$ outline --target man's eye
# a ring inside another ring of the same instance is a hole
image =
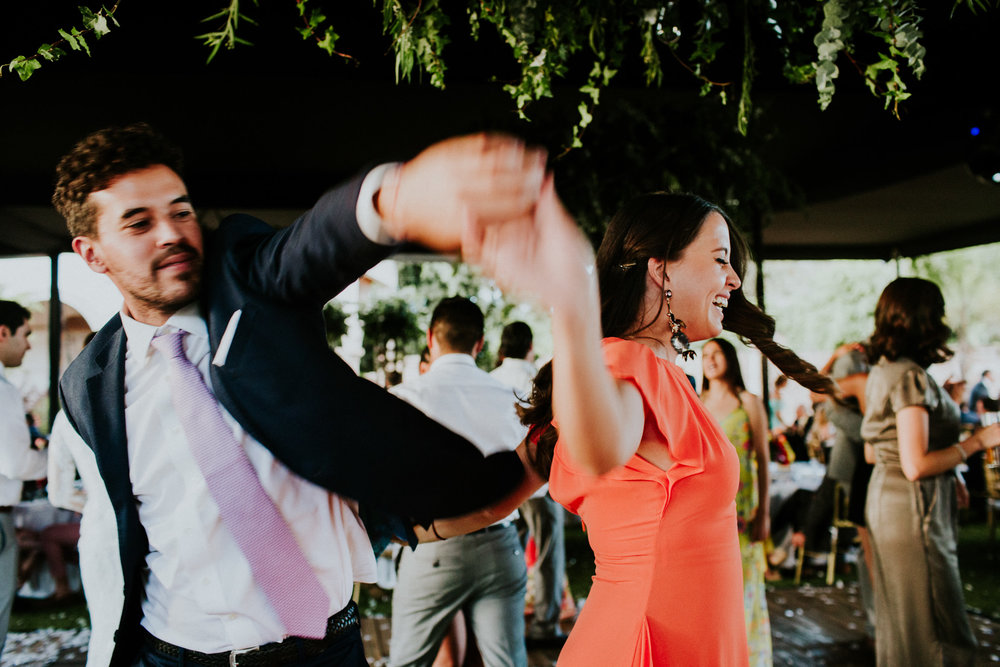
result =
[[[132,229],[141,229],[147,227],[149,223],[148,219],[140,219],[129,222],[127,225],[127,228]]]

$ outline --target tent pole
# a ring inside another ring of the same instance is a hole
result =
[[[62,335],[62,310],[58,284],[58,251],[49,254],[50,262],[49,332],[49,402],[48,431],[51,432],[52,425],[59,408],[58,384],[60,375],[61,341]]]

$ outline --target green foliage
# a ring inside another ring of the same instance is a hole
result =
[[[33,73],[42,67],[42,61],[55,62],[65,56],[67,52],[60,46],[64,44],[74,51],[82,51],[91,56],[90,47],[86,39],[87,35],[93,35],[97,40],[109,33],[112,25],[120,27],[114,16],[120,0],[109,9],[103,5],[97,12],[85,6],[78,6],[81,16],[81,27],[74,26],[68,29],[56,29],[60,39],[52,43],[43,43],[34,54],[27,56],[20,55],[15,57],[8,63],[0,65],[0,78],[7,71],[18,74],[20,80],[25,81],[31,77]]]
[[[1000,311],[996,306],[992,288],[995,284],[996,259],[1000,254],[1000,244],[990,244],[934,254],[915,258],[909,263],[912,275],[932,280],[940,286],[944,295],[949,326],[953,329],[959,346],[977,347],[1000,344]]]
[[[326,16],[321,9],[317,9],[309,5],[309,0],[295,0],[300,16],[303,21],[303,26],[298,29],[300,34],[304,40],[313,39],[321,50],[332,56],[336,55],[347,58],[351,56],[335,51],[335,47],[339,36],[334,30],[332,26],[328,24]]]
[[[704,96],[715,92],[723,107],[735,98],[729,121],[744,135],[751,124],[752,89],[760,45],[778,45],[784,77],[796,84],[815,83],[819,105],[825,110],[833,100],[842,62],[848,61],[878,99],[898,117],[900,103],[909,98],[908,77],[920,78],[925,70],[921,23],[925,12],[912,0],[825,0],[821,2],[780,2],[773,0],[670,2],[652,5],[646,0],[579,0],[571,3],[534,0],[467,0],[463,3],[445,3],[440,0],[373,0],[374,9],[381,13],[383,34],[391,40],[397,82],[428,74],[430,86],[445,88],[451,25],[460,22],[477,40],[487,28],[495,31],[508,48],[520,75],[503,83],[520,117],[528,118],[531,105],[554,95],[554,87],[563,81],[575,84],[576,114],[571,130],[571,146],[578,148],[606,89],[621,71],[637,63],[647,87],[662,84],[666,63],[678,64],[691,73]],[[61,44],[89,53],[88,34],[99,37],[108,31],[116,6],[110,10],[81,8],[84,27],[58,31],[62,39],[29,56],[18,56],[1,67],[27,79],[42,64],[62,57]],[[301,22],[296,31],[327,54],[352,60],[352,56],[335,50],[340,36],[317,0],[294,0]],[[228,0],[228,5],[203,21],[221,21],[218,29],[197,36],[209,50],[208,61],[213,60],[223,46],[228,50],[251,43],[237,34],[242,24],[255,22],[241,10],[240,0]],[[962,8],[974,13],[996,9],[1000,0],[953,0],[952,12]]]
[[[210,16],[203,19],[202,22],[209,22],[222,19],[222,25],[214,31],[194,36],[201,41],[211,50],[206,61],[211,62],[217,54],[220,48],[224,46],[230,51],[238,45],[252,45],[251,42],[237,36],[236,31],[241,20],[256,26],[256,22],[244,14],[240,12],[240,0],[230,0],[229,6]],[[258,0],[252,0],[253,4],[257,5]]]
[[[417,316],[407,301],[398,297],[377,301],[359,315],[364,326],[363,347],[365,352],[360,365],[362,374],[380,369],[395,370],[395,364],[403,359],[404,355],[418,352],[421,348],[423,333],[417,322]]]
[[[438,0],[420,0],[412,10],[403,6],[402,0],[382,0],[383,32],[392,36],[395,56],[395,72],[397,84],[401,78],[409,81],[416,65],[419,72],[428,71],[431,85],[440,88],[445,88],[444,76],[446,69],[443,54],[444,48],[450,41],[445,31],[450,20]]]
[[[348,326],[347,321],[349,316],[336,301],[330,301],[324,306],[323,315],[328,345],[332,348],[340,347],[343,336],[347,334],[348,330]]]
[[[820,107],[825,110],[832,100],[835,90],[834,80],[839,76],[839,69],[835,63],[839,54],[845,47],[842,38],[845,20],[848,15],[840,0],[828,0],[824,5],[824,17],[821,31],[816,35],[815,40],[819,61],[815,68],[815,78]]]

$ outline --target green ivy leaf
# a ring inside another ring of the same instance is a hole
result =
[[[48,61],[53,62],[66,54],[63,50],[48,44],[42,44],[38,49],[37,53]]]
[[[23,56],[17,56],[9,65],[9,69],[19,75],[21,81],[25,81],[38,69],[42,66],[37,58],[27,58]]]
[[[81,47],[76,37],[68,32],[62,29],[58,29],[58,33],[69,45],[71,49],[75,51],[80,51]]]

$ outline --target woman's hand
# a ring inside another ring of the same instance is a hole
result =
[[[991,449],[1000,446],[1000,423],[996,423],[981,429],[972,436],[978,439],[981,450]]]
[[[540,197],[532,215],[522,217],[504,224],[485,225],[473,216],[467,217],[463,237],[464,260],[478,265],[493,279],[504,292],[533,298],[547,308],[567,308],[577,304],[589,305],[596,292],[593,249],[575,222],[564,209],[555,192],[553,180],[550,174],[543,184]]]

